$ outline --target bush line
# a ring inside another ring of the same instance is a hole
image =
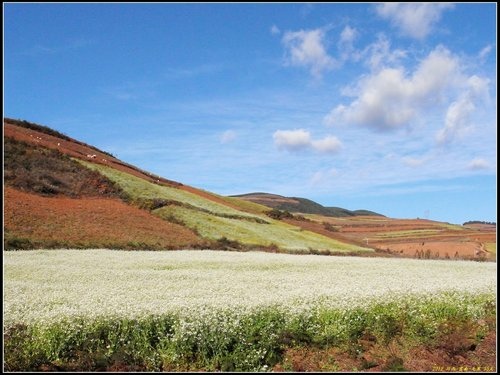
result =
[[[487,294],[479,295],[452,293],[423,297],[410,296],[386,302],[375,301],[365,307],[335,308],[319,305],[309,310],[296,312],[284,306],[261,307],[245,313],[230,309],[187,314],[175,313],[137,318],[110,317],[89,321],[83,318],[69,318],[54,324],[15,325],[4,329],[4,368],[9,371],[21,371],[47,369],[92,371],[109,369],[115,366],[151,371],[181,371],[196,370],[219,371],[267,371],[282,360],[284,351],[288,348],[304,346],[319,348],[336,347],[351,353],[360,352],[360,339],[368,337],[383,346],[396,339],[409,345],[437,345],[443,335],[464,326],[473,327],[477,342],[492,328],[484,324],[485,319],[494,317],[496,312],[495,297]]]

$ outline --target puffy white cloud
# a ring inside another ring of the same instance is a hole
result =
[[[416,99],[433,101],[439,98],[445,89],[460,83],[457,81],[463,79],[460,75],[460,63],[458,59],[452,55],[450,51],[440,46],[435,49],[423,60],[414,74],[411,81]]]
[[[434,26],[439,20],[443,11],[453,7],[453,4],[445,3],[384,3],[376,6],[376,11],[381,17],[390,21],[395,26],[405,35],[417,39],[424,39],[432,31]]]
[[[296,130],[279,130],[274,133],[273,136],[275,144],[279,149],[283,149],[291,151],[296,151],[305,149],[310,147],[311,143],[311,137],[309,132],[302,129],[298,129]]]
[[[449,106],[445,121],[445,129],[438,137],[441,142],[452,139],[459,129],[463,129],[468,117],[475,109],[474,103],[480,97],[487,96],[489,80],[476,76],[467,77],[463,74],[460,60],[443,47],[439,46],[428,54],[411,73],[402,67],[387,67],[381,68],[361,78],[356,85],[343,92],[354,98],[349,105],[339,104],[324,118],[325,125],[348,124],[367,126],[379,130],[391,130],[410,126],[417,117],[423,117],[430,110],[450,101],[450,97],[458,98]]]
[[[472,160],[471,160],[467,166],[467,169],[472,170],[481,170],[488,169],[490,168],[490,164],[484,159],[480,158],[476,158]]]
[[[297,129],[295,130],[278,130],[273,135],[274,142],[278,149],[285,150],[293,152],[311,149],[321,153],[334,153],[340,150],[342,146],[342,142],[332,135],[319,140],[312,140],[310,132],[303,129]]]
[[[223,132],[221,136],[220,137],[220,142],[223,144],[229,143],[235,140],[237,136],[236,132],[233,130],[228,130],[224,132]]]
[[[315,30],[286,31],[282,39],[282,42],[286,48],[287,56],[287,63],[291,65],[308,67],[312,75],[316,78],[321,78],[324,71],[334,68],[337,64],[336,60],[332,57],[328,55],[323,42],[325,31],[321,29],[313,29]]]
[[[328,114],[324,121],[330,125],[340,121],[355,124],[372,126],[379,129],[388,129],[398,127],[408,122],[414,116],[414,110],[409,99],[411,87],[408,81],[404,76],[404,72],[400,69],[384,69],[380,73],[366,78],[360,83],[359,94],[356,100],[352,102],[349,106],[339,105]]]

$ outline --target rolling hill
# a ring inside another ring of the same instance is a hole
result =
[[[60,133],[48,127],[25,121],[5,118],[4,124],[4,249],[69,248],[152,249],[219,249],[243,251],[258,250],[275,252],[430,258],[496,259],[496,226],[483,224],[457,225],[421,219],[395,219],[365,210],[350,211],[342,208],[326,207],[307,199],[263,193],[256,193],[225,197],[150,173],[136,166],[123,162],[109,153]]]
[[[316,214],[325,216],[336,217],[365,216],[385,216],[378,213],[367,210],[357,210],[353,211],[338,207],[326,207],[306,198],[292,197],[286,197],[279,195],[259,192],[232,196],[242,199],[267,206],[271,208],[287,211],[294,213]]]
[[[336,253],[374,252],[371,248],[305,229],[268,216],[269,207],[231,197],[224,197],[155,175],[120,160],[109,153],[60,133],[48,127],[26,121],[4,118],[4,218],[4,248],[90,248],[147,249],[210,248],[242,250],[260,249],[270,251]]]

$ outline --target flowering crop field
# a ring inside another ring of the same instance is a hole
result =
[[[435,339],[443,325],[450,321],[480,322],[495,309],[496,281],[496,263],[383,258],[335,257],[247,252],[196,251],[142,252],[107,250],[37,250],[4,252],[4,327],[6,368],[12,370],[31,370],[45,363],[72,363],[84,353],[92,358],[90,367],[118,360],[138,364],[149,370],[189,369],[189,364],[208,370],[266,370],[278,362],[284,346],[303,345],[344,345],[369,332],[382,342],[400,334],[421,342]]]

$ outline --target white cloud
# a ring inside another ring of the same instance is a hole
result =
[[[356,29],[352,28],[348,25],[342,30],[340,37],[340,43],[353,43],[358,33]]]
[[[477,75],[473,75],[468,79],[467,83],[469,87],[470,91],[469,90],[469,95],[474,98],[483,98],[487,100],[489,99],[489,79],[478,77]]]
[[[358,31],[348,25],[342,30],[339,38],[338,47],[340,51],[340,55],[342,63],[346,61],[350,58],[357,59],[357,55],[355,49],[353,45],[354,41],[358,35]]]
[[[309,132],[302,129],[298,129],[296,130],[280,130],[276,131],[273,135],[275,145],[280,149],[291,151],[297,151],[306,149],[311,146],[311,137]]]
[[[222,144],[226,144],[231,142],[235,140],[237,136],[236,132],[233,130],[228,130],[224,132],[223,132],[221,136],[220,137],[220,141]]]
[[[436,136],[436,141],[440,144],[448,143],[457,137],[461,136],[467,129],[467,127],[471,113],[474,111],[475,107],[473,102],[467,97],[462,97],[450,105],[446,113],[445,120],[445,127],[438,132]]]
[[[298,129],[294,130],[278,130],[273,135],[274,142],[278,149],[294,152],[311,149],[321,153],[333,153],[337,152],[341,149],[342,145],[341,141],[337,138],[333,136],[328,136],[319,140],[312,140],[310,132],[303,129]]]
[[[446,99],[450,92],[456,92],[467,85],[469,91],[484,91],[488,84],[482,79],[474,76],[469,79],[461,74],[461,68],[459,60],[443,47],[437,47],[418,65],[412,75],[402,67],[386,67],[361,78],[355,86],[343,92],[356,98],[348,105],[341,104],[336,107],[325,117],[324,121],[328,126],[342,123],[367,126],[379,130],[390,130],[410,126],[415,119],[438,104],[445,103]]]
[[[406,51],[399,49],[391,50],[390,46],[390,42],[384,34],[379,34],[377,37],[377,41],[373,43],[366,47],[363,51],[359,53],[359,58],[362,58],[368,55],[365,62],[372,70],[377,70],[383,67],[390,66],[397,66],[403,58],[405,58],[407,54]]]
[[[479,52],[478,57],[480,61],[484,61],[490,53],[492,49],[492,46],[490,45],[488,45],[485,47]]]
[[[324,71],[334,68],[337,64],[334,58],[328,55],[323,42],[325,31],[321,29],[316,29],[312,30],[302,30],[294,32],[289,31],[285,32],[282,40],[287,52],[287,63],[294,66],[301,66],[308,67],[312,75],[317,79],[321,78]]]
[[[488,98],[488,90],[489,80],[473,75],[467,81],[468,88],[464,91],[458,99],[450,104],[445,116],[445,125],[443,129],[439,130],[436,135],[436,139],[439,144],[445,144],[463,136],[471,127],[470,118],[476,108],[475,103],[479,98]]]
[[[423,60],[414,74],[411,82],[415,94],[418,99],[429,100],[434,100],[441,95],[433,96],[435,92],[441,94],[446,88],[454,85],[456,80],[461,79],[461,77],[458,77],[460,65],[459,60],[446,48],[438,46]]]
[[[480,170],[489,169],[490,165],[485,159],[480,158],[476,158],[472,160],[471,160],[467,166],[467,169],[472,170]]]
[[[377,5],[376,10],[380,17],[388,20],[402,32],[402,34],[416,39],[423,39],[433,31],[434,26],[439,20],[443,11],[453,7],[453,4],[445,3],[384,3]]]
[[[404,98],[408,97],[409,86],[404,77],[404,71],[397,69],[385,69],[378,74],[367,78],[361,84],[361,91],[358,99],[351,103],[348,107],[341,105],[336,108],[330,114],[327,121],[330,123],[338,117],[342,118],[348,123],[373,126],[379,129],[386,129],[395,128],[407,123],[414,116],[414,111],[409,101]]]
[[[336,152],[340,150],[342,146],[342,144],[338,138],[334,136],[328,136],[323,139],[311,142],[312,147],[316,150],[323,153],[332,153]]]
[[[280,30],[277,26],[273,24],[270,30],[270,31],[272,35],[276,35],[280,34],[281,31]]]

